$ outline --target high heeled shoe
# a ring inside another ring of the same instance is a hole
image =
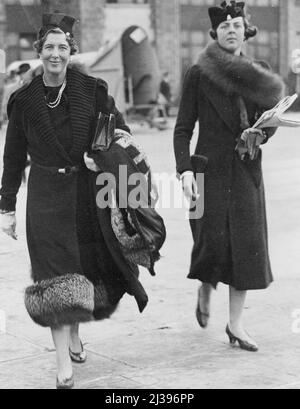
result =
[[[59,381],[58,377],[57,376],[56,383],[56,389],[61,390],[73,389],[73,388],[75,384],[74,379],[74,375],[72,374],[71,378],[65,379],[63,381]]]
[[[258,352],[259,349],[258,346],[247,341],[241,339],[237,337],[230,331],[229,326],[230,325],[227,325],[226,330],[226,334],[228,335],[230,342],[230,343],[232,346],[236,344],[237,341],[239,345],[242,350],[245,350],[251,352]]]
[[[196,312],[196,317],[199,324],[201,328],[205,329],[207,328],[210,316],[210,314],[209,313],[205,313],[201,311],[200,303],[201,293],[201,288],[203,287],[200,287],[198,291],[198,298]]]
[[[82,364],[86,362],[87,360],[87,354],[85,350],[84,349],[82,342],[80,341],[82,351],[78,353],[73,353],[69,347],[69,352],[71,360],[75,363],[80,364]]]

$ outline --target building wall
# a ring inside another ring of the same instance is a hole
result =
[[[96,51],[102,44],[103,42],[103,38],[105,19],[105,15],[104,10],[105,0],[80,0],[80,16],[81,38],[81,46],[80,48],[82,52]]]
[[[208,14],[208,6],[203,1],[198,4],[195,1],[181,0],[181,24],[180,28],[181,32],[181,48],[180,46],[181,57],[182,75],[186,72],[187,68],[196,62],[200,53],[211,39],[209,35],[210,24]]]
[[[146,31],[151,42],[154,42],[154,32],[152,24],[151,8],[149,4],[134,4],[130,3],[126,4],[122,3],[123,4],[106,4],[105,9],[105,24],[104,41],[120,37],[124,31],[129,27],[134,25],[138,25]]]
[[[254,25],[258,27],[259,31],[257,36],[247,42],[247,54],[255,59],[267,61],[275,72],[280,72],[280,12],[279,1],[268,0],[267,5],[257,3],[249,7],[248,11],[251,16],[251,20]]]
[[[180,88],[181,68],[181,64],[180,51],[181,47],[180,34],[180,0],[169,0],[165,1],[155,0],[151,0],[152,14],[152,22],[155,35],[155,47],[157,52],[160,65],[162,72],[166,71],[170,73],[171,81],[173,92],[177,94]]]
[[[5,43],[6,23],[5,7],[4,2],[0,0],[0,59],[1,57],[0,66],[0,101],[1,101],[3,89],[4,81],[4,76],[3,74],[5,66],[6,61],[5,60]]]
[[[75,29],[75,37],[82,52],[86,52],[98,49],[106,40],[117,37],[129,26],[135,24],[142,26],[148,34],[157,52],[161,70],[170,72],[173,89],[175,93],[179,90],[182,76],[188,66],[196,61],[200,52],[210,39],[209,34],[210,22],[208,16],[208,7],[214,4],[219,4],[221,0],[136,0],[61,0],[26,0],[22,0],[22,4],[17,0],[0,0],[1,7],[6,6],[7,22],[5,44],[7,51],[7,63],[22,58],[34,56],[31,45],[41,22],[42,12],[58,10],[75,16],[80,20]],[[300,48],[300,0],[247,0],[252,20],[260,29],[260,35],[247,43],[247,53],[256,58],[267,60],[275,70],[286,76],[289,71],[291,56],[293,49]],[[3,35],[3,24],[0,17],[0,42]]]
[[[33,49],[32,45],[36,38],[36,34],[41,21],[42,14],[40,5],[35,2],[27,3],[25,5],[19,1],[5,0],[6,18],[7,18],[6,35],[5,43],[7,55],[7,62],[8,64],[13,61],[21,59],[27,59],[32,58],[36,55]]]
[[[3,49],[4,49],[5,42],[6,24],[5,5],[3,1],[1,0],[0,1],[0,48]]]
[[[292,52],[296,49],[300,49],[300,0],[291,0],[287,1],[281,0],[281,34],[280,38],[281,44],[280,48],[281,52],[280,61],[280,65],[281,73],[285,76],[287,76],[290,70]]]

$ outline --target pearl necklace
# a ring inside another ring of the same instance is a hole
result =
[[[66,87],[67,82],[65,78],[63,83],[61,87],[57,97],[55,101],[53,102],[46,103],[46,104],[50,109],[54,109],[55,108],[59,105],[61,101],[62,95]],[[45,76],[43,76],[43,80],[44,84],[46,87],[48,86],[45,81]],[[46,96],[45,99],[46,101]]]

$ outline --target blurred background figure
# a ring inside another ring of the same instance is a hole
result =
[[[170,106],[172,102],[172,94],[171,89],[169,72],[164,72],[162,80],[160,84],[160,97],[161,104],[165,106],[166,115],[169,117],[170,115]]]
[[[25,74],[29,71],[31,67],[28,63],[22,63],[19,67],[17,72],[15,71],[11,71],[7,79],[7,81],[4,87],[2,100],[1,104],[0,119],[0,125],[2,126],[7,120],[7,104],[11,95],[16,91],[24,84],[25,80]]]
[[[1,128],[3,124],[7,118],[6,113],[6,108],[9,97],[13,91],[12,91],[15,87],[18,81],[17,75],[16,71],[11,71],[8,77],[6,78],[2,94],[2,98],[0,108],[0,126]]]
[[[291,68],[288,75],[286,80],[287,88],[287,94],[292,95],[297,92],[299,96],[300,94],[300,49],[295,49],[292,54],[292,59]],[[294,111],[300,111],[300,98],[298,98],[296,102],[293,104],[292,109]]]

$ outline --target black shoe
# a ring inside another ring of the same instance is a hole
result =
[[[198,291],[198,298],[196,312],[196,317],[199,324],[201,328],[206,329],[208,325],[208,323],[210,316],[208,313],[203,313],[201,310],[200,306],[201,290],[202,287],[200,287]]]
[[[82,364],[86,362],[87,360],[87,354],[85,350],[84,349],[82,342],[79,343],[81,343],[81,347],[82,351],[78,353],[75,353],[70,350],[72,349],[69,349],[69,352],[71,360],[75,363]]]
[[[236,342],[238,342],[241,349],[244,350],[251,352],[258,352],[259,348],[254,344],[252,344],[247,341],[242,340],[237,337],[230,331],[229,326],[230,325],[227,325],[226,330],[226,334],[228,335],[230,342],[231,345],[235,345]]]
[[[73,389],[74,385],[74,377],[72,374],[71,378],[63,380],[61,383],[57,377],[56,384],[56,389],[61,390]]]

